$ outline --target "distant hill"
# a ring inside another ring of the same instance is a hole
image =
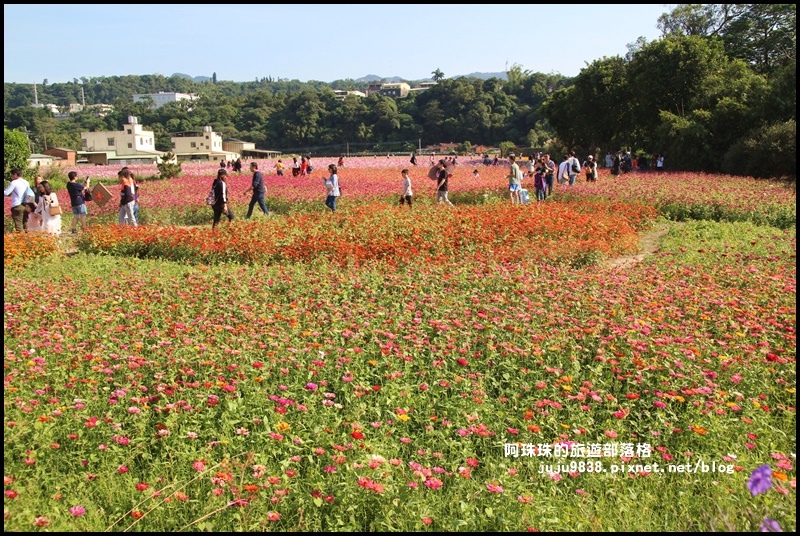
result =
[[[171,76],[176,76],[182,78],[191,80],[195,82],[202,83],[202,82],[211,81],[212,79],[211,77],[203,76],[199,76],[193,77],[187,74],[181,73],[175,73]]]
[[[382,77],[377,75],[371,74],[366,75],[366,76],[359,78],[354,81],[359,82],[371,82],[383,80],[390,83],[395,83],[405,81],[407,81],[407,79],[395,76],[391,77]]]
[[[452,78],[470,77],[482,79],[487,80],[491,78],[495,78],[503,80],[507,80],[507,76],[506,72],[475,72],[465,75],[457,75]]]
[[[448,78],[456,78],[469,77],[487,80],[491,78],[497,78],[502,80],[506,80],[507,76],[505,72],[475,72],[465,75],[456,75]],[[405,81],[409,81],[409,79],[397,76],[387,77],[383,77],[373,74],[369,74],[354,81],[359,82],[371,82],[383,80],[387,82],[393,83]],[[418,80],[413,80],[413,82],[425,82],[433,80],[430,77]]]

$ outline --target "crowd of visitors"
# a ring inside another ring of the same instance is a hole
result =
[[[655,154],[650,158],[644,155],[631,155],[630,151],[607,152],[600,162],[590,153],[581,163],[573,150],[562,155],[560,164],[554,161],[549,153],[535,153],[527,156],[527,161],[512,153],[505,160],[496,154],[493,159],[487,154],[480,155],[478,162],[486,166],[508,166],[507,178],[510,203],[523,204],[532,199],[544,201],[551,197],[557,184],[561,187],[574,186],[582,173],[587,183],[597,182],[601,162],[613,177],[636,170],[649,170],[664,171],[664,154]],[[43,232],[59,236],[62,231],[61,217],[62,209],[49,182],[37,176],[32,187],[23,176],[22,169],[11,169],[11,180],[4,195],[11,198],[11,215],[15,232]],[[231,222],[236,218],[229,200],[228,170],[241,173],[241,159],[221,163],[212,185],[213,201],[209,201],[213,212],[212,229],[216,229],[223,215]],[[140,185],[127,165],[119,170],[119,202],[118,225],[139,225],[139,203]],[[70,171],[66,187],[72,212],[71,233],[87,230],[88,202],[92,200],[89,177],[79,182],[77,171]],[[436,204],[453,205],[449,197],[449,187],[458,163],[457,156],[435,159],[435,153],[430,153],[431,165],[428,176],[434,183]],[[243,192],[251,194],[245,219],[251,219],[256,204],[265,215],[270,216],[266,203],[266,187],[264,178],[257,161],[251,161],[249,166],[252,174],[251,185]],[[337,210],[337,202],[342,194],[338,170],[344,166],[344,156],[339,156],[337,164],[328,165],[328,174],[322,179],[325,196],[324,205],[334,214]],[[411,207],[415,198],[410,170],[406,168],[401,171],[399,205]],[[309,177],[314,169],[309,155],[292,158],[292,177]],[[282,178],[285,169],[282,159],[278,159],[275,165],[275,174]],[[416,167],[420,165],[418,151],[412,151],[409,164]],[[535,193],[530,198],[524,183],[527,176]],[[480,170],[476,167],[470,175],[476,179],[480,177]]]

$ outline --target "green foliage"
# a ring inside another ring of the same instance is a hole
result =
[[[28,160],[31,153],[28,144],[27,136],[22,131],[10,130],[4,126],[4,178],[10,181],[10,170],[14,168],[20,168],[26,176],[32,175],[32,171],[28,169]]]
[[[473,150],[471,142],[467,140],[460,144],[456,147],[456,151],[460,154],[471,154]]]
[[[516,148],[516,144],[511,141],[505,141],[498,144],[502,156],[508,156],[509,153],[513,152]]]
[[[175,154],[170,151],[163,155],[161,162],[156,165],[162,178],[167,179],[179,176],[181,172],[181,164],[174,162]]]
[[[48,181],[53,191],[64,190],[69,179],[66,173],[61,168],[54,166],[49,168],[39,175],[44,179]]]
[[[790,120],[785,122],[768,125],[757,129],[733,145],[724,156],[723,163],[723,169],[725,173],[749,175],[758,178],[796,178],[796,120]]]

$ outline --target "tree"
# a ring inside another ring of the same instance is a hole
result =
[[[438,68],[436,70],[432,72],[432,80],[436,82],[438,82],[442,80],[445,76],[443,72]]]
[[[161,162],[157,163],[157,168],[159,171],[161,178],[166,179],[174,178],[180,175],[181,171],[181,163],[173,162],[175,158],[174,152],[170,151],[162,155]]]
[[[28,144],[28,138],[22,131],[14,130],[10,130],[4,126],[4,178],[10,181],[10,169],[19,168],[30,173],[28,166],[28,160],[31,154]]]
[[[213,72],[212,77],[212,82],[215,86],[217,83],[217,73],[215,72]]]

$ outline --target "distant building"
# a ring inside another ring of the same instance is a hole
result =
[[[71,149],[61,148],[51,148],[43,152],[43,154],[53,157],[53,164],[61,167],[70,166],[75,166],[77,162],[77,151]]]
[[[362,98],[368,96],[364,92],[352,90],[333,90],[337,100],[343,101],[347,95],[354,95]]]
[[[366,96],[368,96],[374,93],[379,93],[381,89],[382,85],[381,83],[370,83],[366,89],[366,93],[365,91]]]
[[[428,89],[438,84],[439,83],[434,81],[430,81],[428,82],[421,82],[419,85],[420,88],[423,88]]]
[[[31,154],[28,160],[28,167],[32,168],[36,168],[38,166],[52,166],[54,158],[51,156],[43,154]]]
[[[234,161],[240,158],[240,153],[231,151],[224,150],[223,143],[221,136],[213,131],[212,127],[206,125],[202,131],[193,131],[179,132],[171,134],[172,150],[176,157],[178,162],[189,161]]]
[[[186,100],[192,101],[198,98],[196,95],[176,92],[160,92],[152,94],[133,94],[133,103],[146,101],[148,97],[153,101],[151,108],[158,108],[168,103]]]
[[[77,153],[78,159],[101,165],[117,164],[122,165],[159,162],[163,153],[155,149],[154,136],[153,131],[146,131],[135,116],[129,116],[121,131],[81,132],[81,149]]]
[[[280,156],[282,154],[280,151],[268,150],[260,150],[255,148],[255,144],[251,142],[247,142],[233,138],[230,138],[223,141],[223,149],[226,151],[239,153],[242,157],[249,158],[272,158]]]
[[[380,90],[380,94],[384,96],[396,98],[403,98],[407,96],[411,88],[409,84],[404,82],[397,83],[385,83],[381,86]]]

